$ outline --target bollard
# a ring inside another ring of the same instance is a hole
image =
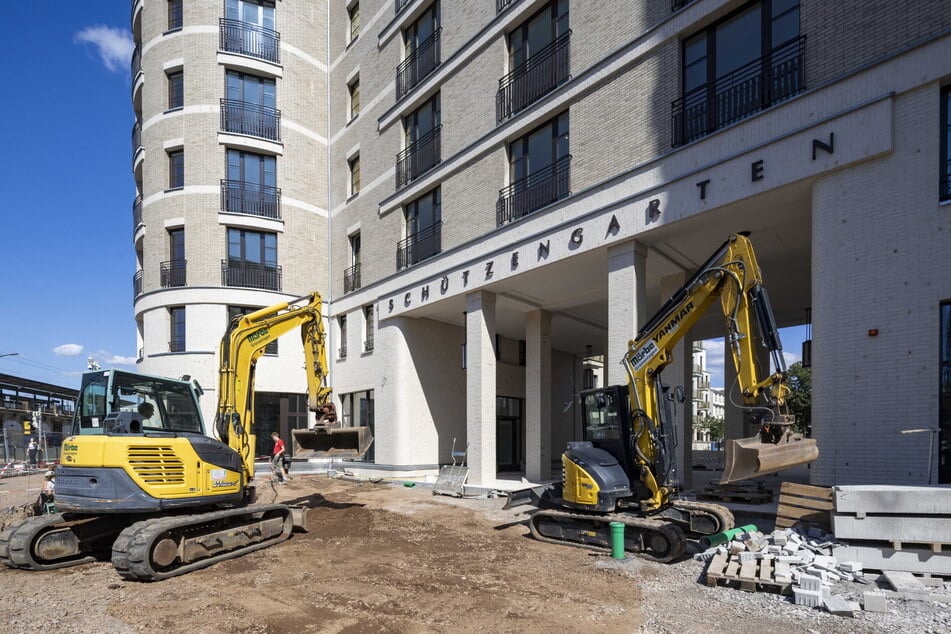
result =
[[[699,538],[699,543],[702,548],[706,549],[731,541],[737,534],[753,532],[758,530],[756,525],[750,524],[709,535]]]
[[[625,559],[624,534],[625,525],[621,522],[614,521],[609,523],[611,530],[611,555],[613,559]]]

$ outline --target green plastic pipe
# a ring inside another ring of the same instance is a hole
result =
[[[754,532],[758,530],[756,525],[750,524],[709,535],[700,538],[699,543],[702,548],[706,549],[731,541],[737,534]]]
[[[624,534],[625,525],[621,522],[614,521],[609,524],[611,531],[611,555],[613,559],[625,559]]]

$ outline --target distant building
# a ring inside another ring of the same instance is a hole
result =
[[[3,433],[0,448],[6,462],[23,460],[27,457],[26,448],[31,438],[38,440],[46,460],[58,460],[63,436],[68,435],[78,395],[78,390],[6,374],[0,374],[0,419]]]
[[[714,449],[718,447],[715,443],[719,440],[711,435],[709,428],[705,426],[707,422],[718,419],[722,421],[725,417],[723,389],[710,386],[710,372],[708,371],[706,350],[701,341],[694,341],[692,348],[692,385],[692,389],[693,439],[693,449],[698,450]]]

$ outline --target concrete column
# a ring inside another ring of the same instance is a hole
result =
[[[543,310],[535,310],[526,314],[526,360],[525,377],[526,405],[525,410],[526,476],[530,481],[537,482],[551,478],[551,411],[552,389],[551,314]]]
[[[635,338],[640,325],[648,316],[646,312],[646,247],[632,240],[608,249],[608,340],[605,355],[605,366],[606,385],[627,384],[627,376],[620,363],[628,349],[628,342]]]
[[[689,339],[680,339],[671,352],[671,363],[664,368],[661,375],[664,384],[670,387],[668,394],[672,396],[676,387],[681,386],[686,394],[689,394],[692,377],[692,354]],[[689,465],[690,437],[688,436],[691,404],[688,400],[683,403],[673,400],[670,404],[674,434],[678,444],[676,451],[677,477],[680,482],[684,482],[686,470],[684,465]],[[681,288],[687,278],[686,273],[682,272],[662,277],[661,282],[661,298],[668,298]]]
[[[493,293],[478,291],[466,295],[467,312],[466,317],[466,393],[468,456],[470,469],[468,482],[474,485],[491,484],[496,478],[496,362],[495,353],[496,315],[496,297]]]

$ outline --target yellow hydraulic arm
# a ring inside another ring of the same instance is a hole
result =
[[[747,234],[734,234],[708,259],[685,285],[654,315],[629,344],[623,363],[629,379],[629,394],[632,412],[632,440],[636,460],[640,467],[640,479],[653,496],[641,502],[647,511],[665,506],[676,491],[673,427],[667,416],[659,374],[671,361],[672,349],[719,297],[727,331],[727,340],[745,405],[767,409],[776,414],[785,403],[789,390],[781,345],[766,293],[762,286],[762,276]],[[754,345],[764,345],[770,350],[776,371],[763,378],[757,367]],[[754,322],[759,328],[759,342],[754,335]]]
[[[300,328],[305,357],[309,409],[316,411],[330,399],[331,389],[325,385],[328,370],[327,366],[321,296],[315,292],[294,300],[273,305],[233,319],[221,341],[217,409],[215,425],[218,436],[241,456],[247,483],[252,480],[254,473],[255,439],[252,430],[254,423],[254,367],[267,344],[296,328]]]

